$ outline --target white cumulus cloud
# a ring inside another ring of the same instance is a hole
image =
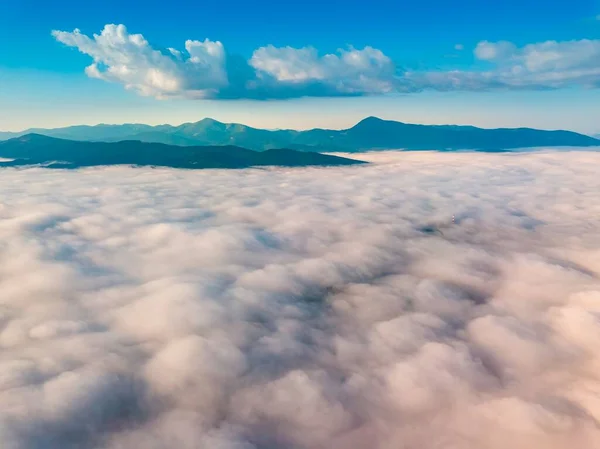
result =
[[[160,98],[179,97],[187,98],[256,99],[277,99],[310,96],[380,95],[397,92],[409,93],[430,90],[549,89],[577,86],[595,88],[600,86],[600,40],[551,41],[531,44],[521,47],[506,41],[493,42],[481,41],[474,50],[475,58],[489,64],[489,68],[474,70],[417,71],[402,69],[380,50],[372,47],[339,49],[336,54],[319,54],[318,50],[311,47],[299,48],[266,46],[256,49],[248,61],[240,56],[228,53],[221,42],[208,40],[186,40],[184,50],[169,48],[162,51],[156,49],[140,34],[130,34],[124,25],[106,25],[100,34],[89,37],[77,29],[72,32],[53,31],[53,35],[58,41],[92,57],[93,63],[85,69],[87,76],[121,84],[143,95]],[[459,51],[465,49],[461,43],[454,47]]]
[[[99,35],[94,34],[92,39],[75,29],[73,32],[53,31],[53,35],[59,42],[78,49],[93,58],[94,62],[86,68],[87,75],[91,77],[123,84],[126,88],[135,90],[144,95],[160,97],[178,96],[184,92],[186,96],[199,97],[213,96],[217,90],[227,85],[227,75],[225,69],[225,52],[222,43],[207,40],[203,42],[187,40],[185,44],[186,56],[172,48],[169,55],[152,48],[141,34],[129,34],[124,25],[106,25]]]
[[[379,50],[367,46],[362,50],[351,49],[339,51],[339,55],[331,54],[320,56],[315,48],[294,49],[290,47],[280,48],[269,46],[256,49],[250,61],[250,65],[257,70],[259,78],[264,74],[272,77],[277,83],[306,85],[312,83],[324,84],[334,92],[353,94],[384,93],[393,91],[395,87],[395,67],[391,60]]]
[[[249,62],[227,55],[221,42],[208,40],[200,41],[189,40],[185,42],[185,52],[172,48],[163,51],[155,50],[141,34],[130,34],[124,25],[106,25],[99,35],[95,34],[90,38],[77,29],[72,32],[53,31],[53,35],[58,41],[92,57],[94,62],[86,68],[87,75],[93,78],[119,83],[144,95],[161,98],[176,97],[199,98],[229,97],[274,98],[311,95],[361,95],[393,91],[394,65],[381,51],[372,48],[341,50],[339,55],[329,54],[320,57],[312,47],[303,49],[264,47],[256,50]]]
[[[516,52],[516,46],[510,42],[504,41],[493,43],[486,41],[481,41],[476,47],[474,51],[476,57],[481,60],[494,61],[500,61],[508,59]]]
[[[351,448],[560,449],[600,447],[600,355],[600,254],[598,152],[495,154],[385,153],[362,155],[374,163],[360,167],[189,171],[119,167],[66,171],[37,168],[0,170],[0,447],[12,449],[251,448]]]
[[[556,89],[577,86],[588,88],[600,88],[600,40],[579,40],[558,42],[553,40],[519,47],[508,41],[493,42],[481,41],[474,50],[475,57],[492,65],[490,69],[475,71],[465,71],[411,72],[406,74],[407,78],[422,89],[455,90],[522,89]]]
[[[551,41],[528,45],[520,49],[509,43],[499,43],[495,44],[485,43],[479,44],[476,54],[482,59],[487,59],[496,62],[502,75],[508,79],[513,75],[516,84],[520,78],[522,83],[537,83],[542,86],[557,87],[567,84],[576,84],[587,85],[595,87],[600,79],[600,41],[594,40],[562,41],[561,42]],[[480,51],[483,45],[493,57],[483,58]]]

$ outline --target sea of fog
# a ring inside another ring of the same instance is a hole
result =
[[[384,152],[358,156],[374,162],[366,167],[182,171],[178,170],[118,167],[66,171],[37,168],[0,170],[0,448],[7,449],[535,449],[600,448],[600,152],[550,152],[507,154],[408,152]]]

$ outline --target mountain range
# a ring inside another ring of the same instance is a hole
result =
[[[362,164],[362,161],[312,152],[304,152],[287,149],[272,149],[260,152],[233,146],[175,146],[158,143],[150,143],[138,141],[103,142],[90,142],[61,139],[35,134],[29,134],[0,142],[0,167],[32,165],[43,165],[50,168],[75,168],[91,166],[122,165],[159,166],[190,169],[213,168],[242,168],[258,166],[324,166]]]
[[[503,129],[484,129],[471,126],[441,125],[417,125],[368,117],[349,129],[341,130],[314,129],[305,131],[289,130],[268,130],[254,128],[240,124],[227,124],[211,119],[205,119],[195,123],[187,123],[179,126],[165,125],[154,126],[139,124],[80,126],[52,129],[32,129],[18,133],[0,133],[0,140],[12,138],[34,133],[57,138],[85,141],[112,142],[137,140],[143,142],[185,146],[222,146],[231,145],[258,151],[281,148],[312,152],[356,152],[372,150],[400,149],[415,150],[465,150],[498,151],[530,147],[563,146],[579,147],[600,146],[599,139],[569,131],[550,131],[525,128]]]

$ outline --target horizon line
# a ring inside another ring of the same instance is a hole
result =
[[[16,131],[4,130],[0,130],[0,134],[23,134],[21,133],[35,134],[36,130],[46,131],[64,129],[76,127],[91,127],[89,128],[104,126],[133,126],[140,125],[155,128],[163,126],[169,126],[175,128],[187,125],[191,125],[210,120],[225,125],[241,125],[250,128],[272,132],[279,131],[295,131],[299,132],[317,130],[332,130],[341,131],[349,129],[368,119],[377,119],[383,121],[389,121],[408,125],[425,126],[446,126],[469,127],[491,130],[494,129],[529,129],[551,131],[567,131],[592,137],[597,136],[597,133],[585,133],[565,128],[544,129],[525,126],[509,127],[490,127],[478,126],[470,124],[444,123],[439,123],[429,124],[408,122],[371,115],[359,120],[349,127],[331,128],[316,127],[310,128],[262,128],[248,125],[238,122],[226,122],[215,119],[211,117],[204,117],[197,121],[187,121],[179,124],[163,123],[152,125],[145,123],[138,122],[108,123],[102,122],[94,124],[75,124],[71,125],[45,128],[43,127],[30,127]]]

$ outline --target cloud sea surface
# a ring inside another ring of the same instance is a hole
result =
[[[600,197],[600,153],[458,154],[388,152],[366,155],[374,164],[362,167],[185,171],[120,167],[66,171],[37,168],[0,170],[0,446],[4,449],[146,449],[355,448],[556,449],[600,447],[600,279]],[[438,225],[440,232],[423,232],[424,227]]]

